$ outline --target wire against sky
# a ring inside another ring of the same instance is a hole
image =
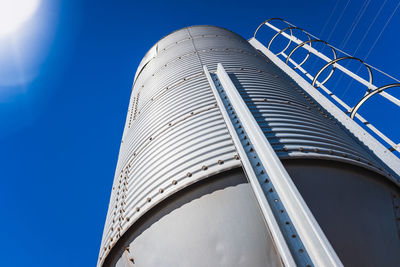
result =
[[[365,0],[367,1],[364,1],[363,5],[354,19],[350,27],[340,45],[341,48],[344,49],[347,43],[350,39],[352,35],[360,20],[364,14],[367,9],[370,2],[370,0]],[[337,79],[336,83],[333,88],[333,90],[334,92],[338,85],[341,81],[343,77],[344,73],[340,73],[340,77]],[[347,61],[345,65],[346,69],[348,67],[349,63],[349,61]]]
[[[364,41],[370,31],[372,27],[375,23],[387,1],[388,0],[385,0],[382,4],[375,16],[370,24],[368,28],[364,34],[361,40],[353,53],[354,56],[356,56],[356,54]],[[343,93],[343,96],[346,96],[345,95],[350,88],[354,81],[353,78],[349,83],[345,89]],[[356,71],[355,73],[358,74],[362,66],[360,65]]]
[[[396,12],[400,5],[400,2],[399,2],[393,11],[390,17],[388,18],[386,22],[375,41],[366,55],[364,59],[365,61],[368,58],[378,41],[386,28],[390,22],[392,18]]]
[[[353,53],[353,55],[357,55],[356,54],[367,36],[370,31],[372,27],[375,23],[387,1],[388,0],[385,0],[382,4],[372,21],[369,26],[367,30],[364,34],[360,42],[358,42],[358,46],[357,47]]]
[[[368,7],[371,1],[372,0],[368,0],[364,2],[363,7],[362,7],[353,21],[353,22],[350,28],[346,34],[346,36],[342,42],[340,46],[343,50],[350,39],[356,27],[357,27],[360,20],[364,14]]]
[[[327,40],[329,43],[329,41],[333,34],[336,28],[343,16],[347,8],[349,3],[350,3],[350,0],[348,0],[340,15],[339,16],[339,17],[336,21],[336,22],[334,26],[330,32],[329,36],[328,36]]]
[[[322,36],[326,29],[326,28],[328,25],[331,19],[337,8],[340,1],[341,0],[337,0],[334,7],[331,12],[329,16],[324,25],[319,34],[319,36]]]

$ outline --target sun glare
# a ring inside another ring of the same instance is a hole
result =
[[[0,0],[0,36],[8,34],[15,31],[34,14],[39,5],[39,0]]]

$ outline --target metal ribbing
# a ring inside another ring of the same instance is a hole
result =
[[[149,209],[173,193],[197,181],[222,171],[240,166],[240,162],[235,158],[236,152],[201,66],[199,60],[212,71],[216,70],[217,63],[222,63],[262,128],[274,148],[280,157],[314,157],[345,161],[362,165],[369,168],[384,168],[362,145],[295,84],[278,68],[261,55],[243,38],[225,29],[209,26],[198,26],[183,29],[175,32],[159,41],[148,53],[138,69],[134,84],[119,156],[101,247],[98,264],[100,265],[118,240],[131,225]]]

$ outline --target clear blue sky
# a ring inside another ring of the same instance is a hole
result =
[[[256,27],[264,20],[271,17],[281,17],[323,38],[340,47],[360,8],[368,3],[366,10],[344,49],[352,54],[384,1],[352,0],[344,11],[347,0],[319,1],[182,1],[134,1],[42,0],[40,8],[20,33],[10,37],[0,37],[0,200],[2,216],[0,222],[0,257],[2,266],[92,266],[96,264],[130,93],[135,71],[141,59],[150,47],[162,37],[175,30],[190,25],[207,24],[225,27],[247,38],[251,37]],[[400,9],[393,17],[366,61],[400,78],[399,28],[400,22]],[[385,23],[397,5],[398,1],[388,0],[364,42],[360,46],[356,56],[364,58]],[[337,2],[338,4],[331,19],[322,30]],[[400,127],[396,123],[392,121],[393,131],[398,132]],[[343,10],[343,14],[334,31],[332,29]]]

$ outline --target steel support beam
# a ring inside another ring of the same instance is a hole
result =
[[[342,266],[341,262],[313,216],[280,160],[266,138],[260,127],[245,103],[231,80],[221,64],[219,64],[216,73],[221,85],[222,90],[226,95],[230,104],[242,126],[244,131],[247,135],[251,145],[265,170],[267,176],[274,189],[279,197],[275,202],[281,201],[284,208],[299,237],[299,238],[314,266]],[[240,153],[244,168],[250,179],[255,174],[251,164],[247,164],[251,161],[250,154],[243,149],[243,144],[238,142],[239,138],[234,130],[233,125],[222,99],[210,77],[209,79],[212,89],[223,114],[226,123],[231,134],[233,140],[237,139],[235,145]],[[260,179],[255,178],[252,184],[258,199],[263,199],[259,206],[268,204],[265,197],[259,194],[265,194],[264,191],[260,191]],[[264,213],[267,222],[271,220],[271,214]],[[298,259],[295,264],[302,264],[301,260],[307,261],[304,259]],[[294,242],[290,241],[286,235],[286,242]],[[279,220],[275,214],[275,220]],[[291,235],[293,239],[297,235]],[[206,69],[204,71],[210,75]],[[297,253],[292,250],[292,254]],[[276,226],[276,223],[271,225]]]
[[[251,165],[251,163],[242,144],[228,113],[224,106],[224,104],[219,94],[215,84],[206,66],[203,66],[204,72],[209,83],[227,127],[242,163],[242,164],[250,185],[255,195],[265,221],[268,227],[277,248],[279,254],[285,266],[296,266],[295,262],[287,245],[277,222],[274,216],[261,186],[257,178],[257,176]]]

